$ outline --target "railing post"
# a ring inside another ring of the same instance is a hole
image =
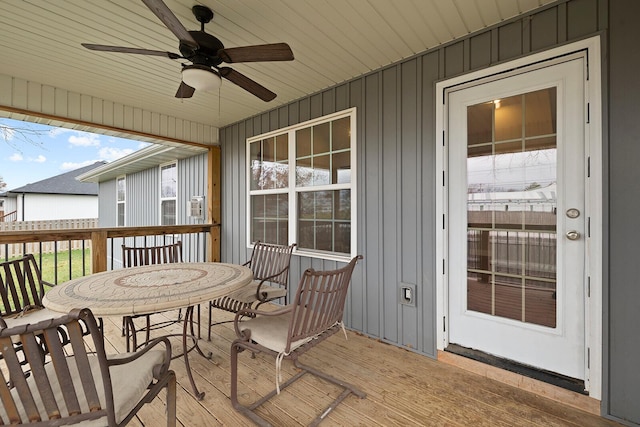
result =
[[[208,241],[211,243],[208,245],[207,256],[207,261],[212,262],[220,262],[220,225],[214,225],[210,227],[208,234]]]
[[[92,263],[92,273],[102,272],[107,270],[107,230],[100,230],[96,231],[91,231],[91,241]]]

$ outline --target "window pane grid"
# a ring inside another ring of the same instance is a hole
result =
[[[271,194],[269,195],[257,195],[251,196],[252,212],[251,241],[255,241],[259,240],[265,242],[279,244],[288,244],[288,194]]]
[[[116,179],[116,186],[117,198],[116,196],[117,204],[117,213],[116,226],[125,226],[125,214],[126,192],[126,182],[125,177],[120,177]]]
[[[274,137],[264,139],[251,143],[250,150],[251,190],[260,190],[286,188],[288,187],[289,164],[288,153],[288,134],[285,133]]]
[[[177,224],[177,163],[166,165],[160,167],[160,225],[173,225]]]
[[[338,190],[334,191],[298,192],[298,245],[300,249],[304,249],[333,252],[350,253],[350,213],[351,197],[350,190]]]
[[[352,203],[351,192],[355,183],[351,175],[352,141],[351,130],[356,110],[351,110],[349,114],[336,119],[337,114],[323,122],[293,127],[275,136],[261,137],[248,141],[249,205],[250,218],[248,223],[251,242],[258,240],[271,243],[285,244],[296,242],[299,251],[342,254],[351,254],[351,217]]]

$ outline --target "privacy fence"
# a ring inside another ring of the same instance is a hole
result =
[[[77,240],[73,239],[67,240],[55,240],[53,237],[51,241],[45,241],[18,243],[6,243],[0,245],[0,259],[4,259],[17,257],[27,253],[52,253],[78,249],[90,249],[91,245],[91,241]],[[97,228],[98,224],[98,218],[91,218],[87,219],[48,220],[36,221],[22,221],[0,222],[0,233],[5,232],[21,232],[39,234],[54,230],[85,229]]]

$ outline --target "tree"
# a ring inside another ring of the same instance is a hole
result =
[[[42,142],[38,141],[40,137],[48,134],[48,131],[43,129],[36,129],[30,128],[26,122],[24,127],[17,127],[9,125],[0,121],[0,139],[15,149],[19,150],[18,142],[24,142],[38,146],[42,146]]]

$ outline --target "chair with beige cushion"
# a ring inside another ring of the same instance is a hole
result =
[[[42,320],[58,317],[60,313],[48,310],[42,303],[46,287],[55,286],[43,280],[40,269],[33,254],[27,254],[20,258],[0,263],[0,315],[9,327],[27,323],[36,323]]]
[[[0,424],[24,424],[44,426],[73,425],[92,426],[125,426],[143,405],[152,401],[162,389],[167,389],[167,426],[176,426],[176,381],[174,372],[168,369],[171,358],[171,347],[166,337],[156,340],[138,352],[109,356],[105,354],[103,336],[90,309],[74,309],[69,314],[31,324],[24,324],[7,328],[4,320],[0,320]],[[83,337],[83,324],[89,328],[89,336]],[[22,342],[23,350],[16,350],[15,341]],[[41,356],[46,347],[46,358]],[[25,370],[32,374],[25,375]]]
[[[293,251],[296,245],[295,243],[288,246],[264,243],[256,240],[250,259],[243,265],[248,267],[253,271],[254,279],[251,284],[229,295],[214,300],[209,303],[209,313],[208,340],[211,341],[211,328],[218,324],[230,322],[226,321],[212,323],[212,309],[214,308],[234,313],[244,309],[256,308],[261,304],[281,298],[287,303],[287,290],[289,279],[290,262]]]
[[[356,256],[344,267],[336,270],[322,271],[306,270],[300,280],[296,294],[291,303],[274,311],[241,310],[235,315],[234,325],[237,338],[231,345],[231,390],[230,397],[233,407],[259,425],[271,425],[253,411],[307,373],[311,374],[340,387],[343,391],[310,425],[317,425],[350,394],[365,398],[365,394],[354,386],[312,367],[299,363],[298,358],[315,346],[342,329],[344,332],[343,315],[348,288],[355,265],[362,256]],[[238,353],[248,349],[253,353],[265,352],[276,358],[276,389],[250,405],[243,405],[238,400]],[[300,371],[281,385],[281,376],[280,367],[283,359],[290,359]]]

